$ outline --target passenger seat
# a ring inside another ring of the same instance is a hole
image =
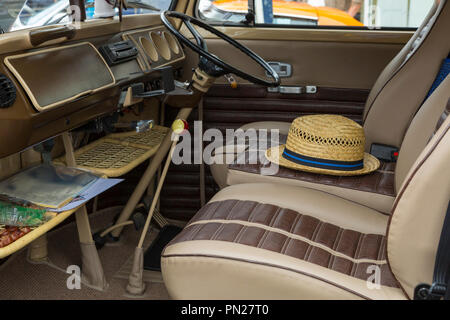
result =
[[[450,197],[450,119],[447,118],[419,156],[408,170],[404,169],[397,176],[399,191],[395,199],[391,217],[369,208],[320,191],[301,187],[266,183],[233,185],[222,190],[205,206],[198,212],[179,235],[163,250],[161,264],[164,281],[170,295],[173,299],[412,299],[415,286],[424,283],[431,284],[439,239]],[[404,143],[415,143],[411,140]]]
[[[341,177],[302,172],[280,167],[278,173],[270,176],[262,175],[262,169],[270,165],[269,161],[261,162],[254,159],[257,164],[250,164],[250,154],[244,146],[237,153],[236,157],[237,161],[233,164],[211,164],[211,170],[221,188],[231,185],[246,183],[280,183],[289,185],[306,187],[327,192],[358,203],[387,214],[390,213],[395,197],[399,190],[402,180],[426,145],[435,128],[436,121],[445,111],[447,103],[450,97],[450,74],[426,101],[414,117],[406,134],[399,152],[399,157],[397,163],[382,163],[380,169],[369,175],[350,177]],[[285,124],[281,131],[282,140],[286,138],[290,124]],[[245,130],[252,125],[244,126]],[[215,157],[223,157],[223,153]],[[279,142],[273,142],[276,146]],[[242,156],[244,160],[239,161]]]

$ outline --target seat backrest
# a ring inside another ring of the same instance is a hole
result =
[[[446,113],[447,108],[450,108],[450,75],[448,75],[444,81],[440,85],[424,103],[415,116],[410,125],[405,136],[400,150],[395,172],[395,181],[396,193],[398,194],[399,190],[412,166],[429,141],[431,137],[436,130],[438,120]]]
[[[420,155],[413,165],[401,187],[394,204],[393,211],[387,233],[387,248],[388,262],[394,275],[407,295],[412,299],[415,286],[422,283],[432,283],[435,260],[441,232],[450,197],[450,117],[448,117]]]
[[[443,62],[450,52],[450,0],[441,0],[439,4],[435,4],[422,25],[396,57],[388,65],[381,74],[372,89],[367,101],[364,114],[364,125],[366,137],[366,148],[368,152],[372,143],[377,143],[400,147],[408,126],[425,99],[438,73]]]

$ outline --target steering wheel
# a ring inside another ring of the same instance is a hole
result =
[[[253,83],[263,85],[269,87],[276,87],[280,85],[280,80],[279,76],[268,63],[255,53],[248,48],[211,26],[197,19],[181,13],[173,11],[165,11],[161,13],[161,19],[163,23],[170,32],[179,39],[180,42],[194,51],[199,54],[200,58],[199,68],[211,76],[217,77],[231,73],[236,75]],[[207,46],[205,41],[192,24],[196,25],[212,33],[235,47],[252,59],[265,70],[272,79],[272,81],[265,80],[242,71],[235,67],[227,63],[218,57],[208,52]],[[177,18],[181,20],[186,26],[196,41],[196,44],[192,42],[175,28],[167,17]]]

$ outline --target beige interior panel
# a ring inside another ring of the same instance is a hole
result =
[[[312,85],[329,87],[370,89],[383,69],[402,48],[403,44],[371,44],[340,42],[291,41],[241,40],[242,44],[248,47],[267,61],[277,61],[291,64],[293,69],[292,77],[282,79],[282,85]],[[230,45],[221,40],[210,38],[207,42],[209,51],[242,70],[261,77],[265,76],[264,72],[260,66],[244,54]],[[188,78],[188,73],[197,63],[198,59],[197,54],[190,50],[186,50],[187,59],[184,78]],[[226,83],[225,78],[219,78],[216,83]],[[249,83],[240,78],[239,83]]]
[[[117,34],[122,32],[161,25],[160,14],[150,13],[152,14],[127,15],[123,17],[123,20],[120,24],[118,17],[103,19],[94,19],[75,24],[76,34],[72,40],[83,40],[95,37]],[[30,49],[34,47],[31,43],[29,35],[31,30],[41,30],[53,27],[54,26],[46,26],[40,27],[9,32],[0,35],[0,54],[5,54]],[[61,44],[70,41],[65,38],[61,38],[48,41],[38,46],[39,47],[44,47],[57,44]]]
[[[258,40],[309,41],[334,42],[367,43],[400,44],[404,44],[410,39],[414,32],[412,31],[397,31],[375,30],[321,29],[283,28],[242,27],[227,27],[215,25],[215,28],[236,40]],[[218,37],[202,28],[197,27],[198,32],[206,39],[215,39]],[[185,34],[191,34],[183,24],[181,31]]]

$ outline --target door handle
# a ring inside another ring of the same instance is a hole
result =
[[[271,61],[267,63],[274,69],[274,70],[279,76],[281,78],[287,78],[292,76],[292,67],[290,64],[286,63]],[[267,73],[266,71],[267,76],[271,76]]]

